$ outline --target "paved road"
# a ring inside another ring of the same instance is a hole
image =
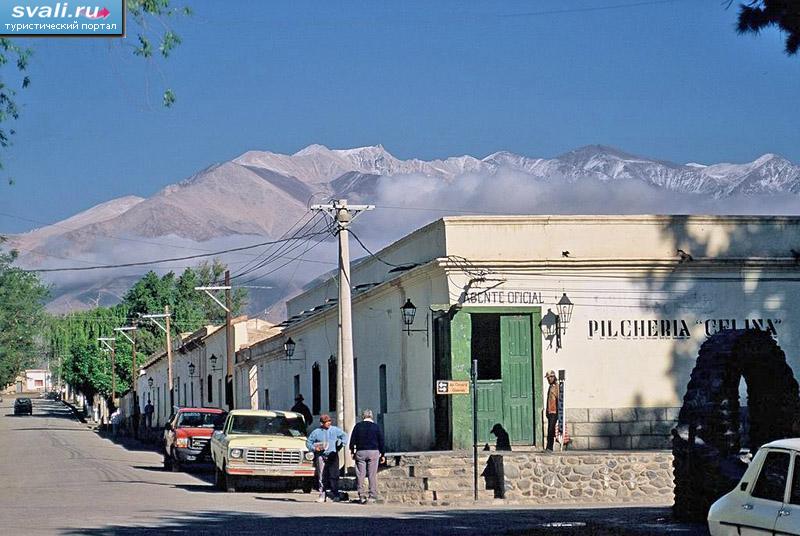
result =
[[[326,534],[402,534],[407,536],[419,534],[570,534],[575,535],[600,534],[706,534],[702,527],[669,525],[667,508],[571,509],[504,507],[447,509],[443,508],[411,508],[392,505],[316,504],[311,495],[297,493],[223,493],[214,491],[209,473],[186,474],[161,471],[161,456],[134,443],[118,444],[101,436],[73,418],[70,410],[59,402],[34,399],[34,416],[12,416],[13,399],[7,397],[0,408],[0,535],[96,535],[189,534]]]

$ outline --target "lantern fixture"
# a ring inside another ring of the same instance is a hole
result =
[[[558,314],[561,333],[565,333],[567,324],[570,322],[574,305],[564,292],[557,304]]]
[[[149,377],[147,381],[149,389],[150,388],[152,388],[154,383],[154,381],[152,377]]]
[[[284,344],[285,354],[286,358],[290,358],[294,355],[296,344],[290,336]]]
[[[211,365],[211,370],[213,371],[217,371],[222,370],[222,367],[218,367],[216,366],[218,359],[216,355],[212,353],[212,355],[209,359],[209,361]]]
[[[413,323],[415,318],[416,312],[416,307],[412,302],[410,298],[408,298],[405,304],[401,308],[403,323],[406,328],[407,332]]]
[[[422,332],[426,333],[426,337],[427,339],[428,327],[428,318],[426,313],[425,318],[425,329],[410,329],[415,319],[417,308],[408,297],[406,302],[400,309],[401,309],[403,324],[403,330],[410,336],[412,332]]]
[[[196,366],[192,363],[191,362],[188,366],[189,376],[192,378],[196,377],[195,376]]]

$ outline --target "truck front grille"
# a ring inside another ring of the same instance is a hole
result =
[[[246,452],[246,462],[250,464],[263,465],[297,465],[301,463],[302,453],[300,450],[285,450],[263,449],[248,449]]]
[[[191,449],[202,449],[208,445],[210,438],[193,437],[191,440]]]

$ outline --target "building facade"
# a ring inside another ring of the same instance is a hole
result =
[[[385,432],[389,448],[396,450],[464,448],[472,443],[471,396],[435,394],[437,380],[468,380],[472,360],[478,360],[478,433],[481,443],[493,440],[488,431],[498,422],[509,432],[513,444],[541,446],[544,426],[545,371],[554,369],[565,378],[564,406],[572,448],[591,449],[666,448],[700,344],[715,331],[733,328],[766,330],[778,341],[794,371],[800,370],[796,320],[798,305],[798,217],[617,216],[485,216],[444,218],[425,227],[352,266],[353,324],[357,408],[371,407]],[[331,278],[288,302],[284,332],[239,353],[237,361],[248,389],[245,399],[273,408],[289,408],[300,391],[315,414],[336,410],[337,281]],[[405,325],[401,308],[410,300],[417,309],[412,325]],[[283,351],[283,342],[291,337],[297,346],[290,361]],[[556,305],[566,297],[573,305],[568,311]]]
[[[205,326],[195,332],[175,340],[172,354],[174,406],[189,407],[212,407],[230,409],[225,390],[225,380],[227,373],[226,344],[226,326]],[[142,366],[137,384],[141,412],[149,399],[154,405],[153,426],[162,426],[172,413],[169,387],[167,355],[165,351],[153,356]],[[234,348],[238,349],[266,337],[274,330],[270,324],[262,320],[239,317],[233,320]],[[238,389],[234,385],[234,394]]]

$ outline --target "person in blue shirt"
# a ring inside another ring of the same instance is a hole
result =
[[[327,414],[321,414],[320,419],[320,427],[311,432],[307,439],[307,449],[314,452],[315,477],[318,483],[320,495],[316,502],[325,502],[326,498],[325,488],[327,483],[333,502],[340,502],[338,485],[339,475],[339,461],[338,450],[347,444],[347,435],[340,428],[332,425],[331,417]]]

